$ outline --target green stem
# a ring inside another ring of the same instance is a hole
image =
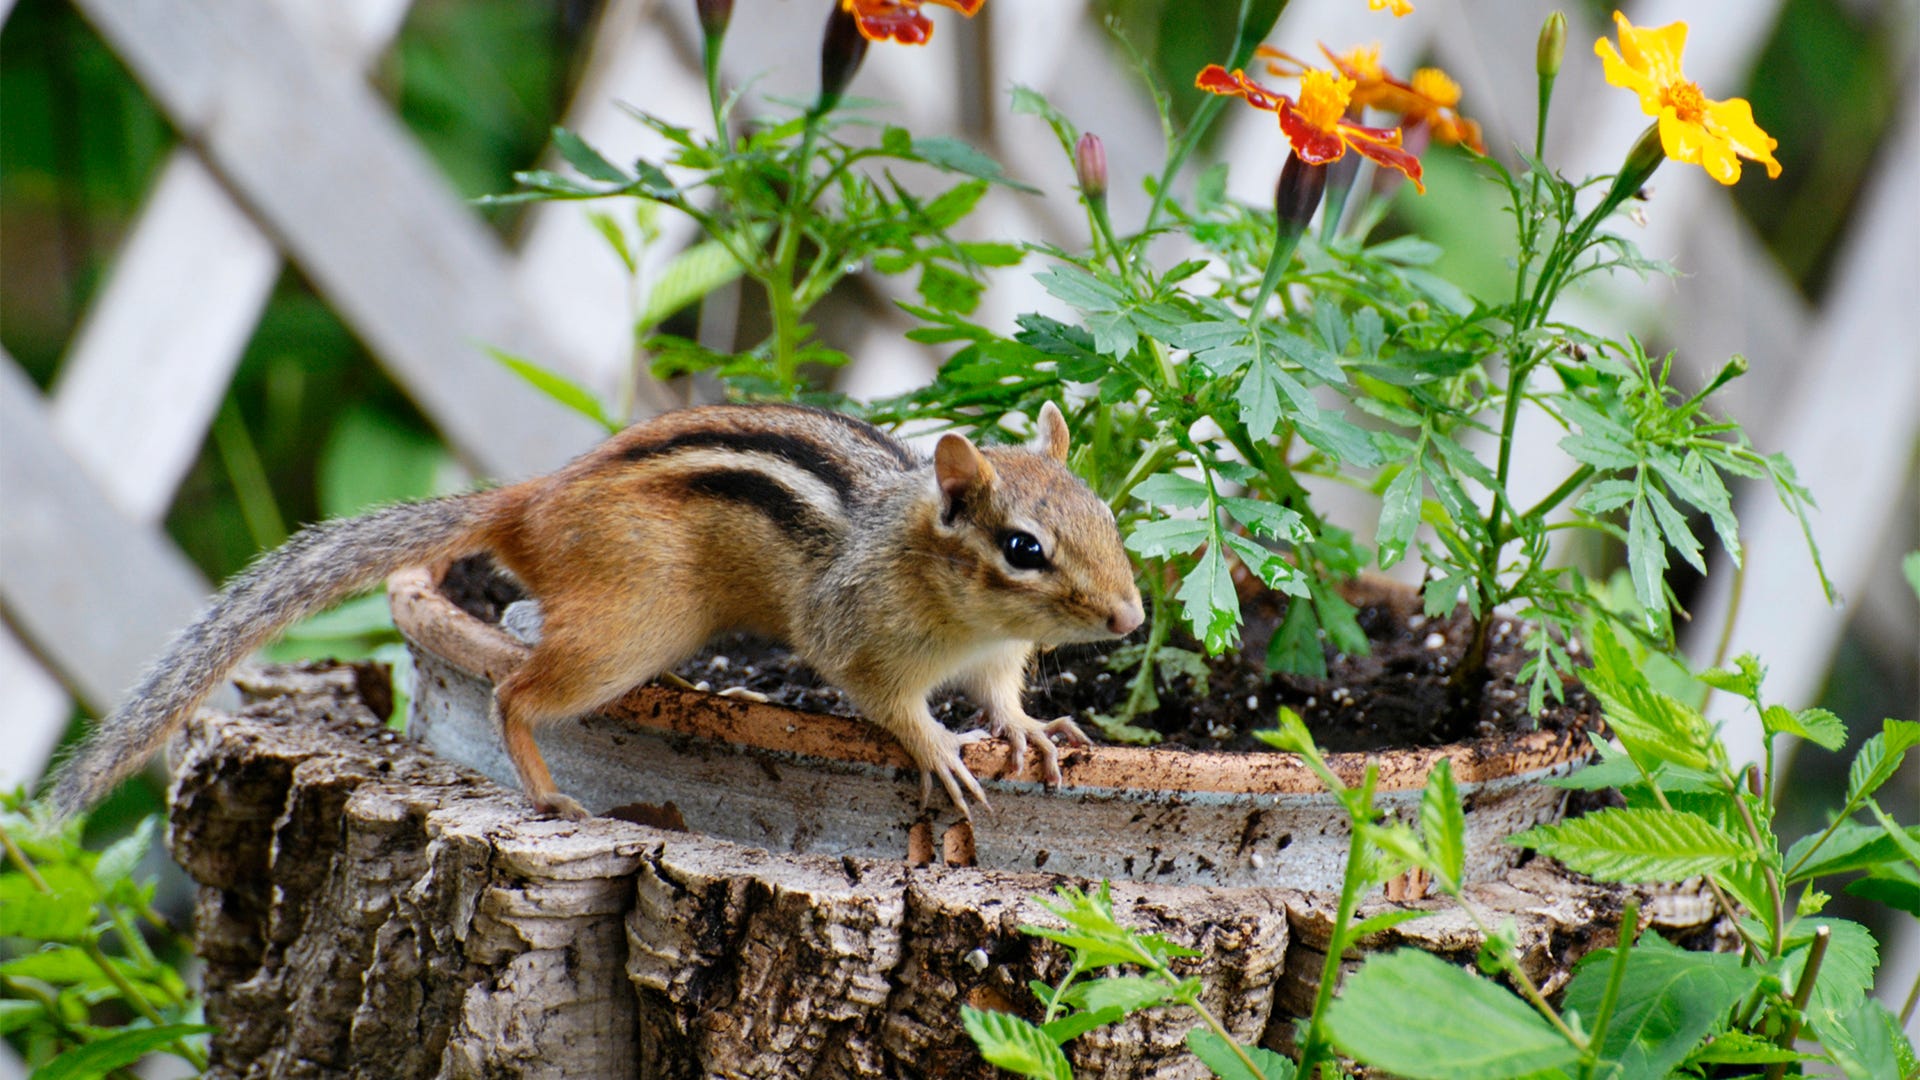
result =
[[[804,199],[813,151],[818,137],[820,117],[809,115],[794,171],[785,216],[777,242],[772,273],[764,282],[774,323],[773,346],[776,379],[783,396],[792,400],[798,393],[797,355],[799,314],[794,293],[794,275],[802,231],[801,223],[808,206]]]
[[[114,986],[129,1007],[155,1027],[165,1027],[166,1021],[112,963],[92,937],[87,937],[80,947],[88,958]],[[7,856],[22,872],[36,891],[47,894],[53,891],[34,865],[4,827],[0,827],[0,844]],[[208,1064],[204,1056],[181,1039],[168,1044],[168,1049],[189,1062],[196,1070],[205,1071]]]
[[[1771,957],[1778,957],[1783,953],[1786,925],[1784,894],[1780,878],[1774,869],[1763,860],[1762,867],[1768,891],[1771,911],[1772,932]],[[1766,850],[1773,846],[1762,834],[1750,809],[1742,797],[1737,780],[1732,786],[1730,794],[1745,828],[1757,850]]]
[[[1177,451],[1177,441],[1172,435],[1161,433],[1138,458],[1107,501],[1110,509],[1117,511],[1124,504],[1134,488],[1162,466],[1169,451]]]
[[[1147,579],[1150,607],[1149,635],[1144,645],[1141,660],[1118,719],[1129,725],[1145,706],[1146,699],[1155,694],[1153,683],[1156,654],[1169,637],[1172,624],[1164,586],[1158,575],[1148,573]]]
[[[719,35],[706,35],[703,44],[703,60],[706,84],[717,143],[723,148],[729,143],[719,89],[719,75],[718,62],[724,38]]]
[[[1186,130],[1176,144],[1159,178],[1141,229],[1141,237],[1149,236],[1162,215],[1167,195],[1176,177],[1227,99],[1220,96],[1210,95],[1199,104]]]
[[[1624,907],[1615,954],[1601,1003],[1589,1026],[1589,1043],[1582,1057],[1581,1078],[1585,1080],[1591,1076],[1598,1059],[1598,1053],[1606,1027],[1617,1004],[1620,990],[1624,982],[1629,954],[1638,932],[1638,899],[1629,899]]]
[[[1830,928],[1822,924],[1816,929],[1807,960],[1792,999],[1793,1014],[1775,1044],[1783,1049],[1792,1049],[1801,1027],[1801,1019],[1823,963],[1831,935]],[[1781,1080],[1785,1073],[1786,1062],[1776,1062],[1769,1065],[1766,1074],[1767,1080]]]
[[[277,547],[287,539],[287,529],[276,504],[262,461],[233,399],[229,397],[222,402],[212,429],[216,449],[227,472],[252,542],[261,550]]]
[[[1566,479],[1561,485],[1519,516],[1524,519],[1537,519],[1552,511],[1590,478],[1596,470],[1591,466],[1583,465]],[[1513,539],[1511,534],[1501,540]]]
[[[1324,1030],[1324,1015],[1334,995],[1346,942],[1341,939],[1351,922],[1359,899],[1357,887],[1360,875],[1354,871],[1366,857],[1362,830],[1355,826],[1351,832],[1347,862],[1348,872],[1343,876],[1342,889],[1306,1035],[1303,1041],[1297,1075],[1305,1080],[1312,1080],[1315,1068],[1324,1060],[1332,1061],[1330,1041]]]

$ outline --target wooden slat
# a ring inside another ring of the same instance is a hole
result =
[[[0,701],[4,702],[6,752],[0,755],[0,791],[34,783],[49,759],[70,718],[72,706],[64,687],[43,668],[39,660],[10,630],[0,626]]]
[[[1805,360],[1782,409],[1776,446],[1792,460],[1820,503],[1813,525],[1828,569],[1841,594],[1857,594],[1875,574],[1873,560],[1902,501],[1888,496],[1908,483],[1920,440],[1920,364],[1915,363],[1912,286],[1920,277],[1920,214],[1913,201],[1910,178],[1920,166],[1920,104],[1910,92],[1905,113],[1889,140],[1851,227],[1825,312],[1799,352]],[[1812,703],[1819,693],[1848,613],[1826,603],[1813,577],[1797,524],[1764,486],[1755,484],[1744,495],[1739,506],[1748,546],[1744,599],[1732,638],[1732,654],[1753,650],[1769,665],[1768,697],[1798,709]],[[1732,576],[1729,568],[1714,572],[1695,621],[1717,630],[1729,605]],[[1758,760],[1758,732],[1733,732],[1735,760]],[[1700,634],[1692,645],[1696,662],[1709,660],[1715,634]]]
[[[76,0],[79,6],[182,132],[201,146],[210,165],[284,244],[288,252],[460,451],[489,473],[516,476],[550,469],[597,438],[593,424],[532,392],[484,354],[494,346],[567,368],[518,297],[504,253],[369,88],[336,65],[323,64],[284,12],[249,0]]]
[[[180,151],[167,161],[101,293],[93,304],[61,368],[52,403],[52,424],[82,466],[131,519],[149,523],[159,520],[193,461],[279,272],[280,260],[272,245],[191,153]]]
[[[40,406],[41,396],[10,356],[0,358],[0,489],[6,492],[6,512],[0,515],[0,602],[10,623],[62,672],[66,680],[95,711],[111,704],[178,627],[185,624],[199,609],[207,587],[200,575],[157,529],[130,520],[112,505],[63,446]]]

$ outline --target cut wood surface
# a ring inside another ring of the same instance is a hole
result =
[[[267,668],[242,685],[254,702],[236,716],[204,712],[179,743],[170,838],[175,857],[200,884],[197,933],[215,1038],[213,1076],[336,1075],[395,1077],[992,1076],[959,1027],[962,1004],[1038,1016],[1028,980],[1058,981],[1067,959],[1060,947],[1018,932],[1021,924],[1054,921],[1038,902],[1067,877],[772,852],[613,819],[571,823],[533,815],[521,795],[436,759],[385,728],[360,700],[367,673],[351,667]],[[1203,952],[1177,969],[1202,980],[1208,1001],[1238,1038],[1283,1045],[1291,1028],[1289,975],[1315,967],[1329,899],[1291,891],[1115,884],[1115,909],[1123,921]],[[1536,865],[1473,892],[1491,924],[1514,918],[1540,978],[1551,983],[1584,951],[1608,942],[1619,895]],[[1199,1077],[1205,1072],[1183,1049],[1191,1018],[1164,1008],[1076,1039],[1067,1047],[1080,1076]],[[1442,913],[1380,935],[1379,947],[1410,944],[1469,959],[1479,943],[1467,921]],[[1682,910],[1696,928],[1707,913]]]

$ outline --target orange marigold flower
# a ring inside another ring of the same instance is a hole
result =
[[[1424,193],[1421,166],[1417,157],[1402,148],[1399,128],[1368,127],[1346,119],[1356,80],[1321,69],[1309,69],[1301,73],[1301,92],[1299,102],[1261,87],[1239,70],[1229,72],[1217,64],[1209,64],[1196,76],[1196,87],[1217,94],[1241,97],[1254,107],[1275,113],[1295,155],[1307,164],[1324,165],[1340,159],[1349,147],[1381,165],[1401,171]]]
[[[1657,28],[1637,28],[1617,10],[1614,15],[1620,43],[1618,51],[1604,37],[1596,41],[1595,51],[1602,61],[1606,82],[1638,93],[1644,113],[1656,117],[1665,156],[1682,162],[1701,165],[1717,182],[1730,185],[1740,178],[1740,156],[1765,164],[1770,177],[1777,177],[1782,169],[1771,153],[1778,143],[1756,125],[1749,102],[1738,98],[1716,101],[1706,98],[1698,84],[1685,79],[1680,62],[1688,28],[1684,21]]]
[[[1465,144],[1477,153],[1486,153],[1479,123],[1462,116],[1457,108],[1462,92],[1458,84],[1439,68],[1420,68],[1410,80],[1401,80],[1381,64],[1379,43],[1336,53],[1321,44],[1321,51],[1341,74],[1355,83],[1350,105],[1355,108],[1375,108],[1399,114],[1403,131],[1426,123],[1435,139],[1444,144]],[[1266,57],[1270,74],[1297,78],[1312,68],[1303,61],[1285,52],[1262,45],[1257,54]]]
[[[921,10],[923,4],[932,3],[958,11],[971,18],[986,0],[840,0],[842,9],[854,15],[861,33],[869,42],[890,40],[907,45],[923,45],[930,39],[934,24]]]

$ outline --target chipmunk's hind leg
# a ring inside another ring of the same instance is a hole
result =
[[[500,682],[495,695],[495,711],[505,745],[528,796],[539,810],[579,821],[591,815],[576,801],[558,790],[534,738],[535,727],[592,711],[690,656],[705,643],[710,629],[691,606],[648,599],[674,595],[677,590],[643,589],[628,597],[596,596],[590,618],[563,602],[546,607],[541,641],[527,662]]]

